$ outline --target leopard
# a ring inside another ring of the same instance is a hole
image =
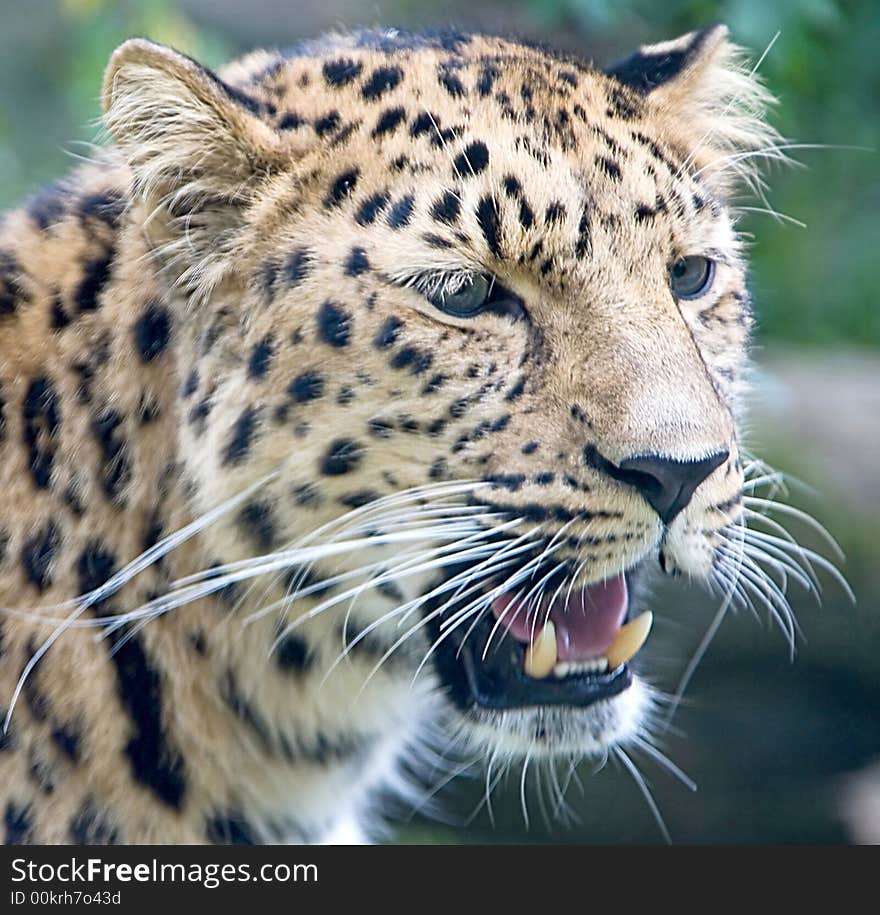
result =
[[[773,99],[723,24],[639,49],[609,68],[520,39],[462,32],[347,31],[308,41],[288,50],[257,50],[215,71],[174,49],[135,37],[112,53],[102,85],[104,141],[66,176],[6,214],[0,227],[0,790],[7,844],[367,843],[383,833],[390,803],[425,801],[428,770],[551,766],[572,767],[645,748],[663,700],[642,650],[653,624],[645,576],[686,576],[727,594],[766,595],[786,622],[775,592],[738,547],[756,463],[741,444],[753,319],[738,199],[763,184],[761,165],[784,156],[767,115]]]

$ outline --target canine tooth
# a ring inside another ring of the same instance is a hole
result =
[[[605,653],[609,668],[615,669],[630,660],[639,650],[647,639],[652,625],[653,615],[650,611],[646,611],[636,618],[621,628],[612,644]]]
[[[526,650],[524,668],[526,674],[535,679],[544,679],[552,672],[557,660],[557,650],[555,628],[553,621],[548,621],[535,640]]]

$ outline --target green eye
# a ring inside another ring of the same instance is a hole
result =
[[[469,318],[479,313],[487,303],[490,291],[490,282],[487,277],[480,274],[471,274],[465,283],[454,292],[436,295],[432,300],[436,306],[451,316],[462,318]]]
[[[670,269],[670,284],[673,294],[680,299],[696,299],[707,293],[714,279],[715,263],[708,258],[700,256],[686,256],[676,261]]]

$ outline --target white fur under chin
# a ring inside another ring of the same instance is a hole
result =
[[[545,759],[600,758],[606,756],[613,747],[625,745],[642,731],[653,705],[651,690],[641,679],[634,678],[631,686],[621,694],[583,709],[566,707],[534,708],[499,711],[478,710],[470,713],[461,729],[461,738],[468,751],[484,752],[494,758],[522,758]]]

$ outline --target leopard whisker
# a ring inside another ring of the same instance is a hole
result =
[[[620,746],[611,747],[611,751],[629,773],[649,808],[666,843],[671,844],[671,837],[657,804],[644,777],[632,760]]]

